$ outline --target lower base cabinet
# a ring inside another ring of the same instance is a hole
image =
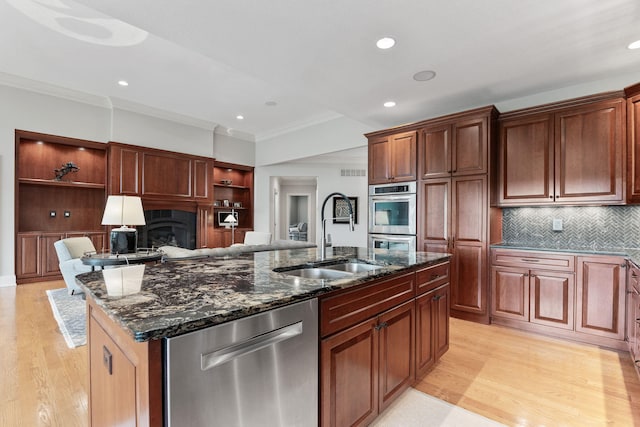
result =
[[[415,309],[413,299],[372,319],[360,323],[321,342],[321,359],[322,363],[321,382],[323,408],[321,416],[323,426],[350,426],[367,425],[377,417],[379,413],[387,407],[390,402],[414,382],[414,339]]]
[[[630,354],[639,376],[640,374],[640,269],[634,263],[629,268],[627,283],[627,338]]]
[[[496,323],[621,350],[625,349],[625,291],[627,262],[623,257],[601,255],[585,256],[577,254],[529,251],[521,251],[493,248],[492,252],[491,283],[491,321]]]
[[[416,377],[420,378],[426,374],[443,354],[448,350],[449,346],[450,285],[447,283],[416,298]]]

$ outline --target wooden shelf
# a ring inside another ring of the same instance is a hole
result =
[[[228,207],[222,206],[213,206],[214,210],[232,210],[230,209],[237,210],[246,210],[249,208],[245,207],[238,207],[226,206]]]
[[[244,190],[248,190],[251,188],[246,186],[232,185],[228,185],[216,183],[214,183],[214,187],[226,188],[239,189]]]
[[[69,187],[87,188],[100,189],[105,190],[105,184],[95,183],[82,182],[68,181],[60,181],[43,179],[29,178],[19,178],[18,181],[21,184],[35,185],[46,186]]]

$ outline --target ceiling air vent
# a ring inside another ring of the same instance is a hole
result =
[[[366,176],[366,169],[341,169],[341,176],[344,177],[362,177]]]

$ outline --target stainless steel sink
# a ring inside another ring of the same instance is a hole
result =
[[[295,269],[283,271],[278,271],[281,273],[300,277],[304,278],[315,279],[338,279],[348,277],[354,275],[349,272],[332,269],[324,268],[298,268],[300,269]]]
[[[339,271],[343,271],[356,274],[357,273],[367,272],[376,270],[382,268],[381,266],[358,262],[347,262],[338,264],[326,266],[323,268]]]

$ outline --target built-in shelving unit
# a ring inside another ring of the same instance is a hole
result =
[[[241,243],[244,239],[244,233],[253,229],[253,202],[254,168],[249,166],[215,161],[214,166],[214,181],[213,185],[214,197],[214,246],[221,247],[228,246],[232,243]],[[238,223],[233,232],[233,239],[231,229],[221,226],[218,219],[218,215],[226,215],[233,211],[237,213]]]
[[[104,227],[100,224],[106,196],[106,144],[83,140],[17,130],[15,135],[16,177],[15,184],[16,240],[16,277],[18,283],[60,278],[57,256],[53,246],[54,242],[65,237],[86,236],[91,238],[97,250],[104,250],[107,246]],[[56,179],[56,170],[71,162],[79,169]]]

